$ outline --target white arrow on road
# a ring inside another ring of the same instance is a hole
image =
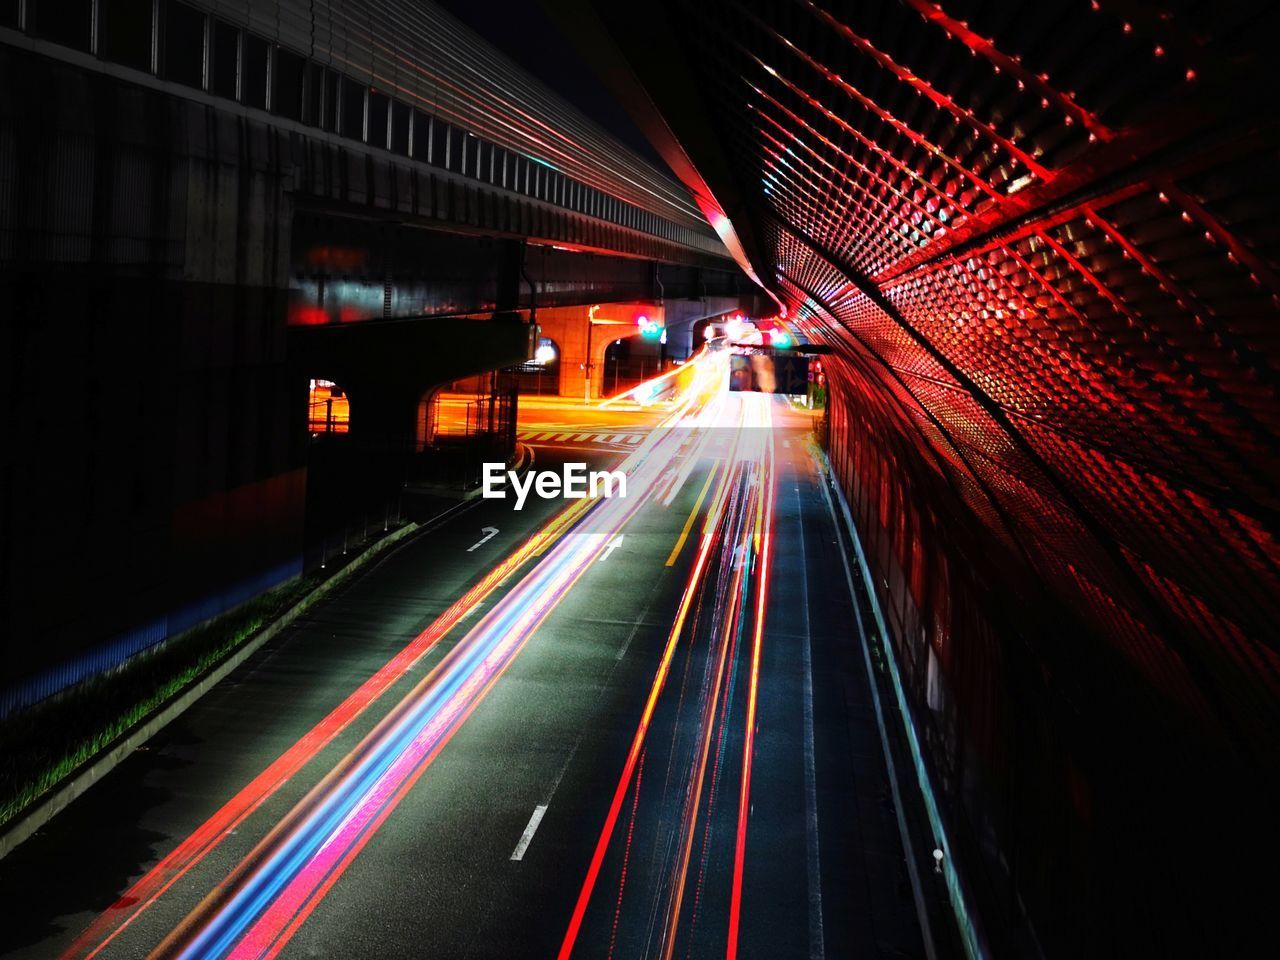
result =
[[[475,544],[468,548],[466,552],[472,552],[492,538],[499,532],[498,528],[490,527],[483,527],[482,531],[485,535]]]
[[[625,535],[621,534],[617,534],[607,545],[604,552],[600,557],[598,562],[603,562],[616,548],[622,544]]]

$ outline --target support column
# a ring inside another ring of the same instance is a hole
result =
[[[525,240],[502,240],[498,242],[497,263],[497,285],[494,320],[519,321],[520,292],[525,254]]]

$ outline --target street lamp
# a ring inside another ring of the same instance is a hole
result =
[[[592,355],[592,333],[595,325],[633,326],[630,322],[617,320],[597,320],[595,315],[600,306],[597,304],[590,307],[588,313],[588,326],[586,344],[586,358],[582,365],[584,372],[584,402],[590,405],[590,393],[594,363]],[[652,320],[646,315],[641,315],[634,325],[639,327],[642,335],[647,338],[655,338],[663,332],[664,328],[660,322]]]

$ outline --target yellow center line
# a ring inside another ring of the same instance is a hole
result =
[[[700,510],[712,481],[719,469],[719,464],[715,463],[708,474],[695,503],[671,552],[665,563],[668,567],[673,566],[686,541],[695,520]]]

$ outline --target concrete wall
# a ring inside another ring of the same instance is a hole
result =
[[[591,398],[600,398],[605,370],[604,359],[608,347],[614,340],[639,336],[640,328],[632,322],[642,314],[667,326],[669,355],[683,359],[699,346],[691,341],[693,325],[699,319],[738,309],[751,310],[755,305],[755,296],[740,297],[706,297],[698,299],[672,299],[659,303],[655,301],[635,301],[584,306],[538,309],[537,319],[542,335],[555,341],[560,351],[559,376],[559,396],[584,397],[586,373],[583,368],[587,354],[589,324],[591,363]]]
[[[129,82],[86,65],[0,45],[0,399],[4,405],[4,442],[0,444],[0,714],[62,688],[296,574],[301,569],[307,496],[306,376],[344,380],[343,373],[294,364],[286,332],[291,308],[308,307],[307,290],[318,271],[300,268],[292,230],[300,214],[359,241],[395,236],[394,250],[406,252],[388,218],[429,227],[465,225],[470,243],[522,234],[627,243],[641,251],[668,249],[660,239],[643,237],[482,184],[290,124],[156,81]],[[378,301],[371,320],[432,304],[463,312],[526,298],[526,284],[496,280],[488,300],[482,278],[459,272],[448,291],[438,285],[438,256],[407,263],[370,259],[355,278]],[[547,314],[567,298],[603,299],[622,285],[632,297],[652,287],[657,272],[650,261],[579,255],[544,246],[531,249],[524,264]],[[437,352],[467,361],[423,371],[396,395],[371,369],[347,376],[353,397],[353,433],[404,432],[426,387],[486,366],[519,362],[525,341],[468,357],[458,343]],[[734,288],[735,277],[713,267],[663,267],[668,290]],[[581,347],[569,347],[562,375],[580,377]],[[383,224],[360,233],[349,226],[361,220]],[[596,347],[598,384],[606,337]]]
[[[284,321],[291,209],[280,156],[261,128],[199,107],[0,46],[0,389],[6,426],[0,464],[0,638],[0,712],[98,669],[298,572],[302,545],[305,407],[289,390]]]

